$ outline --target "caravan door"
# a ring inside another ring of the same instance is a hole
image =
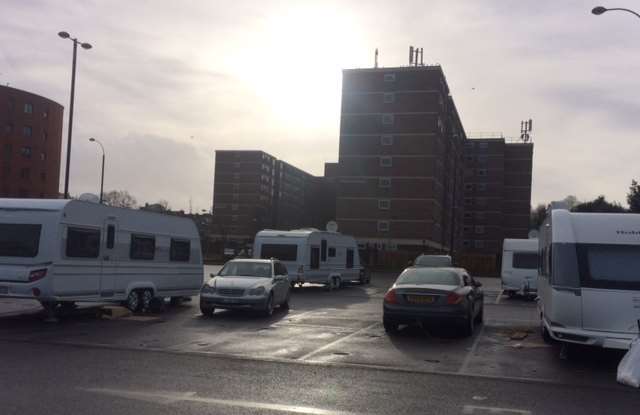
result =
[[[100,296],[106,298],[113,297],[115,292],[115,282],[117,271],[117,257],[115,253],[117,244],[116,242],[117,228],[118,225],[115,219],[110,218],[105,221],[104,226],[104,235],[102,251],[101,265]]]

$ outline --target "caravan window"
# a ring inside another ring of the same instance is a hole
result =
[[[346,254],[346,268],[353,268],[354,264],[354,250],[352,249],[347,249]]]
[[[97,258],[99,254],[100,238],[100,231],[101,230],[75,227],[69,227],[67,232],[66,251],[66,256],[73,258]]]
[[[328,257],[335,257],[336,255],[336,248],[334,247],[329,247],[328,250]]]
[[[113,225],[108,225],[107,228],[107,249],[112,249],[114,248],[115,236],[115,226]]]
[[[577,249],[581,280],[584,287],[612,289],[640,289],[640,275],[638,271],[640,268],[640,245],[616,245],[594,244],[578,244]]]
[[[321,239],[321,261],[326,261],[327,259],[327,241],[323,239],[322,241]]]
[[[263,244],[261,247],[260,257],[263,259],[275,258],[281,261],[297,261],[297,245],[289,244]]]
[[[155,237],[151,236],[131,235],[130,258],[132,259],[153,260],[155,255]]]
[[[38,252],[41,230],[42,226],[34,224],[0,224],[0,256],[13,257],[33,257],[37,256]]]
[[[179,240],[171,239],[170,252],[170,261],[177,261],[188,262],[190,259],[190,241],[186,240]]]
[[[538,265],[538,257],[537,253],[514,252],[513,254],[512,267],[518,269],[537,269]]]

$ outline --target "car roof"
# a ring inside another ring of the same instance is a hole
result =
[[[279,262],[279,260],[274,258],[270,259],[262,259],[242,258],[237,258],[229,261],[227,262],[241,262],[262,263],[266,263]]]
[[[412,266],[407,268],[404,271],[412,269],[420,270],[426,272],[445,270],[451,271],[457,273],[458,275],[462,275],[465,274],[470,275],[468,271],[466,269],[458,267],[432,267],[416,266]]]

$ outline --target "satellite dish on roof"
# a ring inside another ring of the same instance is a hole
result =
[[[326,226],[326,230],[329,232],[337,232],[338,228],[338,226],[337,222],[332,220],[332,221],[327,222]]]
[[[100,198],[96,195],[91,193],[84,193],[79,196],[78,200],[94,203],[99,203]]]
[[[529,231],[528,236],[529,239],[537,239],[539,235],[539,234],[538,230],[532,229],[534,230]]]

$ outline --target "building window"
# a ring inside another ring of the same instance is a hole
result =
[[[33,113],[33,105],[30,103],[25,103],[24,106],[24,113],[31,114]]]
[[[48,135],[46,131],[43,131],[42,135],[42,139],[43,141],[47,141]]]
[[[465,198],[464,201],[464,205],[467,206],[472,206],[473,204],[473,198]]]
[[[30,169],[28,168],[22,168],[20,172],[20,177],[23,179],[29,179],[30,177]]]
[[[486,191],[487,187],[486,183],[479,183],[477,186],[477,190],[482,192]]]
[[[381,138],[381,145],[386,146],[394,145],[393,144],[393,136],[391,135],[382,135]]]
[[[469,149],[473,149],[475,143],[471,142],[466,142],[465,144],[465,148]]]
[[[377,224],[377,228],[379,232],[385,232],[389,231],[389,227],[390,227],[389,221],[378,221]]]
[[[480,142],[479,145],[479,149],[488,149],[488,142]]]
[[[395,82],[396,79],[396,75],[393,73],[386,73],[388,74],[384,74],[384,82]]]
[[[473,189],[473,184],[468,183],[464,185],[465,192],[466,191],[472,191]]]
[[[485,207],[487,204],[487,199],[485,198],[477,198],[476,201],[478,206]]]
[[[468,162],[473,162],[474,160],[474,156],[472,155],[469,155],[465,156],[465,161]]]
[[[463,246],[466,247],[470,247],[472,245],[472,241],[470,240],[463,240]]]
[[[464,218],[467,219],[472,219],[473,215],[472,212],[464,212]]]
[[[5,133],[10,134],[13,130],[13,125],[11,123],[7,123],[4,129]]]
[[[239,162],[235,162],[234,164],[234,168],[237,169],[241,168],[240,167],[240,163]]]
[[[469,226],[464,226],[463,228],[463,232],[466,233],[472,232],[471,231],[471,227]]]
[[[391,187],[391,178],[387,177],[380,177],[378,181],[378,186],[381,188],[387,188]]]
[[[147,236],[137,235],[131,234],[130,259],[153,260],[155,255],[155,236]]]
[[[381,210],[389,210],[390,208],[390,200],[386,199],[382,199],[378,200],[378,208]]]
[[[233,223],[234,222],[237,222],[238,220],[238,216],[236,215],[232,215],[231,219]]]
[[[392,157],[388,156],[382,156],[384,157],[380,157],[380,161],[379,162],[381,167],[392,167]]]
[[[483,212],[476,212],[475,215],[477,220],[482,221],[486,220],[485,219],[485,213]]]
[[[394,119],[394,114],[384,113],[386,114],[382,114],[382,124],[385,125],[393,125],[395,120]]]
[[[483,240],[475,240],[474,243],[474,247],[478,249],[483,249],[485,245]]]
[[[238,201],[239,199],[239,195],[238,193],[234,193],[232,196],[233,201]]]
[[[42,172],[41,171],[40,176],[42,182],[46,182],[46,172]]]
[[[40,159],[41,161],[45,161],[46,159],[46,153],[42,152],[41,154],[40,152]]]
[[[485,165],[488,163],[488,157],[485,155],[479,155],[477,160],[478,164]]]
[[[24,126],[23,129],[23,135],[26,137],[31,137],[32,135],[32,127],[30,126]]]
[[[238,184],[233,184],[233,190],[234,192],[238,192],[240,188],[240,185]]]
[[[32,151],[31,147],[27,146],[25,146],[21,148],[21,154],[26,158],[31,158]]]
[[[395,94],[393,93],[384,93],[383,98],[384,103],[387,104],[394,103],[395,101]]]
[[[474,232],[477,234],[484,234],[485,232],[485,227],[482,225],[479,225],[475,226]]]
[[[66,248],[66,256],[73,258],[97,258],[99,254],[100,240],[100,230],[75,227],[69,227],[67,231]]]
[[[46,110],[44,110],[42,114],[43,118],[48,118],[48,115],[49,113],[47,108]]]
[[[478,176],[483,176],[481,177],[487,176],[487,169],[477,169],[477,171],[476,171]]]
[[[231,206],[231,210],[234,211],[238,211],[238,207],[239,208],[238,204],[232,204]]]

